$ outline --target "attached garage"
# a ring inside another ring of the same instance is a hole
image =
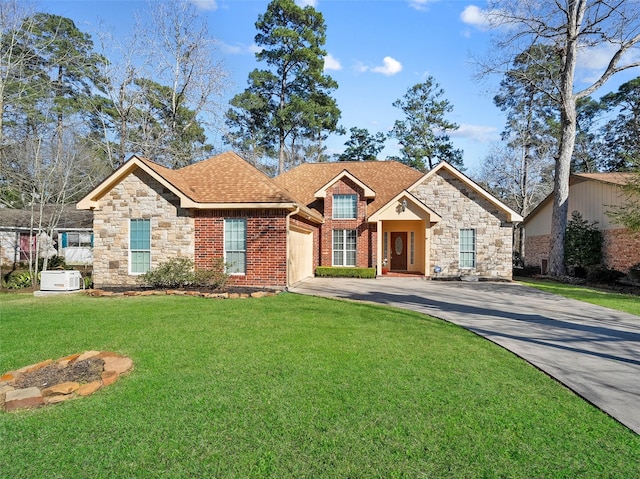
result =
[[[288,270],[289,272],[288,284],[291,285],[313,276],[313,235],[312,231],[297,227],[292,225],[289,231],[289,248],[288,252],[289,266]]]

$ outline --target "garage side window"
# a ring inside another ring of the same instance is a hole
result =
[[[151,262],[151,249],[150,245],[151,235],[150,219],[131,219],[130,222],[129,254],[130,258],[129,264],[131,274],[143,274],[149,271]]]
[[[460,268],[475,268],[476,264],[476,233],[475,229],[461,229],[459,236],[459,245],[460,251],[459,262]]]
[[[228,274],[246,274],[246,219],[225,219],[225,245],[224,258]]]
[[[339,229],[341,230],[333,230],[333,266],[356,266],[356,230]]]

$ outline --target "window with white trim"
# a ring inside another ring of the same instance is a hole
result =
[[[411,265],[415,264],[415,232],[411,231],[413,232],[410,232],[410,263]]]
[[[475,229],[461,229],[459,233],[459,249],[460,253],[459,258],[459,268],[476,268],[476,233]]]
[[[345,194],[337,194],[333,196],[333,219],[356,219],[357,215],[357,195]]]
[[[225,219],[225,233],[224,260],[229,274],[246,274],[246,219]]]
[[[333,230],[333,266],[356,266],[356,239],[357,235],[356,230],[342,229],[337,230]]]
[[[130,219],[129,258],[130,274],[143,274],[149,271],[151,266],[151,221],[148,219]]]
[[[62,248],[73,247],[89,247],[93,245],[93,236],[91,233],[81,232],[63,232],[62,235]]]

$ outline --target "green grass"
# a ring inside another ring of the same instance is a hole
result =
[[[111,350],[131,356],[136,367],[130,375],[91,396],[45,408],[15,413],[0,413],[0,477],[174,478],[187,477],[247,478],[394,477],[523,477],[640,477],[640,438],[542,373],[506,351],[454,325],[416,313],[377,306],[287,294],[269,298],[245,300],[210,300],[188,297],[93,298],[84,296],[44,297],[12,294],[0,296],[0,372],[90,349]]]
[[[613,309],[626,312],[640,316],[640,297],[633,295],[609,292],[581,286],[566,284],[554,281],[529,278],[524,279],[520,277],[519,281],[524,284],[531,286],[540,290],[570,298]]]

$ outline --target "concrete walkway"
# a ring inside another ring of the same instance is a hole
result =
[[[296,293],[373,302],[416,311],[452,322],[476,333],[511,351],[556,379],[640,435],[640,317],[549,294],[517,283],[453,282],[428,281],[411,278],[380,278],[372,280],[312,278],[289,290]]]

